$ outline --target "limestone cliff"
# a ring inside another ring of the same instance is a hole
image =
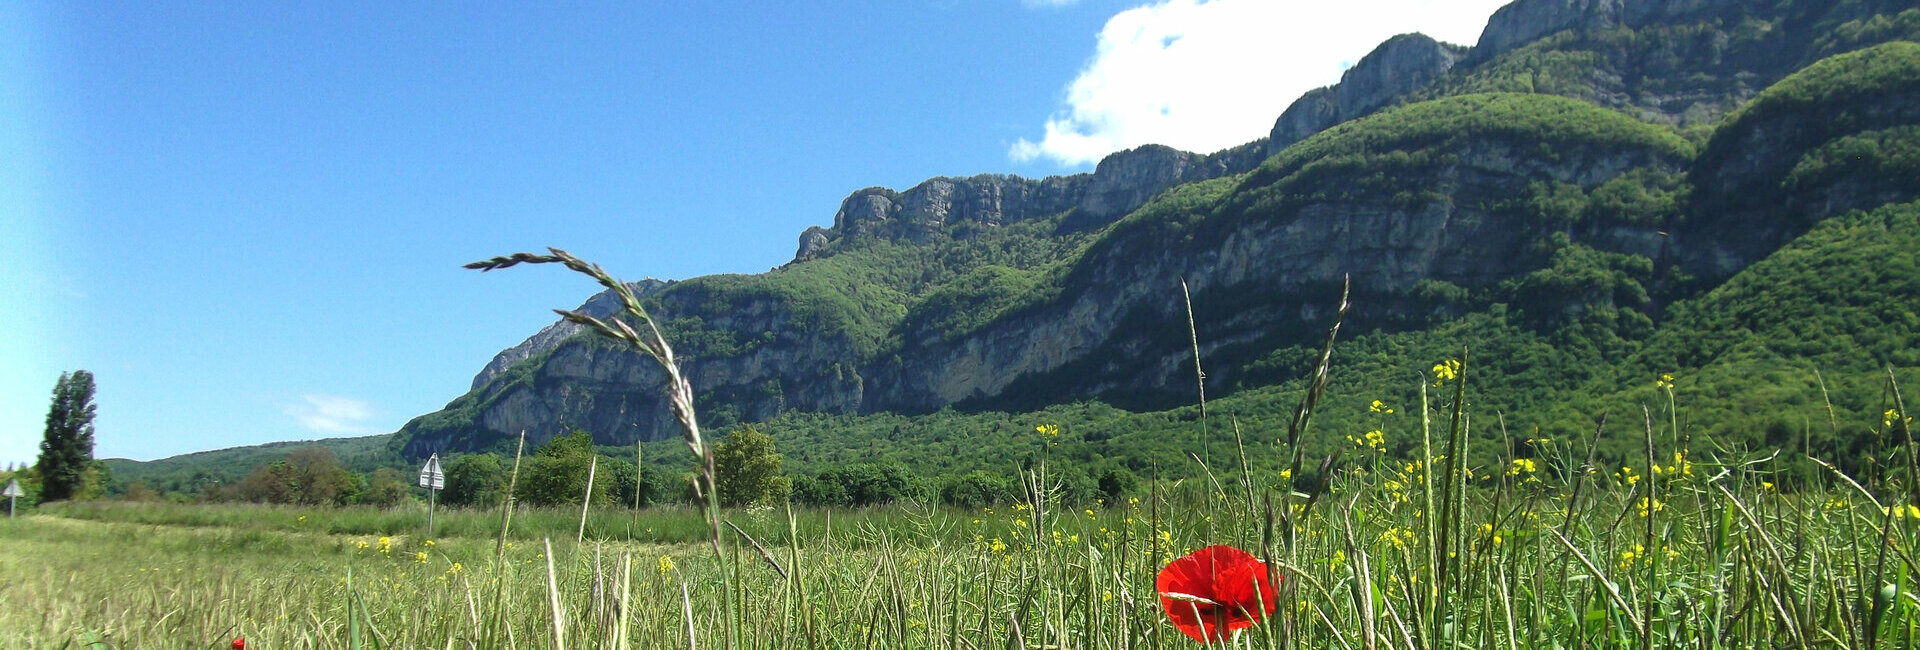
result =
[[[1465,48],[1441,43],[1424,35],[1415,33],[1396,36],[1386,41],[1346,71],[1338,84],[1310,91],[1287,109],[1276,122],[1266,147],[1267,155],[1275,154],[1292,144],[1336,124],[1370,114],[1415,91],[1426,87],[1450,70],[1465,53]]]
[[[1311,92],[1279,119],[1273,138],[1205,156],[1153,145],[1113,154],[1090,173],[1034,179],[997,175],[932,179],[908,189],[864,188],[842,201],[830,225],[801,233],[794,262],[767,274],[714,276],[640,285],[698,388],[700,411],[711,427],[764,419],[786,410],[843,413],[931,410],[947,406],[1021,408],[1086,397],[1139,406],[1186,394],[1192,371],[1178,281],[1192,288],[1211,392],[1270,381],[1251,360],[1318,337],[1339,280],[1351,274],[1356,296],[1352,330],[1423,327],[1433,317],[1496,306],[1543,330],[1597,316],[1628,330],[1661,317],[1664,303],[1699,294],[1830,215],[1915,197],[1920,113],[1920,45],[1893,42],[1851,55],[1826,55],[1915,36],[1920,10],[1893,1],[1748,3],[1714,0],[1523,0],[1500,11],[1470,53],[1414,34],[1394,38],[1350,70],[1340,85]],[[497,356],[447,409],[414,419],[397,438],[409,454],[487,447],[524,428],[535,442],[577,426],[608,443],[675,436],[651,361],[556,324]]]

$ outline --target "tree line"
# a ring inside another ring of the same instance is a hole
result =
[[[771,436],[743,425],[719,440],[715,450],[716,488],[722,506],[733,507],[787,503],[813,507],[866,507],[906,501],[936,501],[953,506],[977,508],[1026,502],[1028,487],[1018,476],[1040,468],[1031,462],[1002,472],[979,470],[944,476],[922,476],[900,461],[862,461],[829,465],[810,472],[787,472]],[[594,506],[609,508],[642,508],[659,505],[703,503],[692,489],[692,468],[678,471],[609,455],[593,443],[590,433],[578,430],[546,441],[522,458],[516,474],[513,457],[484,452],[455,455],[444,460],[445,487],[437,497],[444,507],[497,508],[511,488],[515,502],[535,507],[576,506],[585,498]],[[239,481],[195,480],[179,491],[161,493],[137,481],[114,485],[81,498],[107,496],[136,501],[172,500],[183,502],[392,507],[425,500],[412,472],[386,466],[362,473],[346,468],[332,449],[305,446],[254,468]],[[1108,467],[1096,477],[1063,459],[1045,469],[1050,492],[1071,506],[1119,502],[1136,491],[1139,480],[1124,468]]]

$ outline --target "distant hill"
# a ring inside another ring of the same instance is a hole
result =
[[[193,492],[210,485],[235,483],[257,467],[284,459],[289,452],[299,448],[316,447],[331,450],[348,469],[364,474],[380,467],[406,468],[411,464],[390,450],[390,434],[360,437],[280,442],[186,454],[145,462],[117,458],[103,460],[111,470],[113,487],[120,489],[137,481],[160,492]]]

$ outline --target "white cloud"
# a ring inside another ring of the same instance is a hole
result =
[[[1100,32],[1093,58],[1066,89],[1065,106],[1048,119],[1038,142],[1022,138],[1009,148],[1012,159],[1023,162],[1044,157],[1068,166],[1093,162],[1112,152],[1154,142],[1196,152],[1212,152],[1266,136],[1279,114],[1305,91],[1337,82],[1342,71],[1392,35],[1418,31],[1443,41],[1472,45],[1494,10],[1511,0],[1348,0],[1341,2],[1286,0],[1168,0],[1115,14]]]
[[[339,434],[360,434],[373,432],[363,424],[373,417],[372,407],[366,402],[346,397],[321,394],[307,394],[301,396],[302,402],[283,406],[283,412],[297,420],[301,426],[318,433]]]

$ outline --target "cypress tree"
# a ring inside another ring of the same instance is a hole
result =
[[[46,423],[46,429],[37,466],[42,480],[41,501],[52,501],[69,499],[82,490],[86,479],[86,471],[92,461],[94,441],[94,377],[88,370],[78,370],[71,373],[63,373],[56,385]]]

